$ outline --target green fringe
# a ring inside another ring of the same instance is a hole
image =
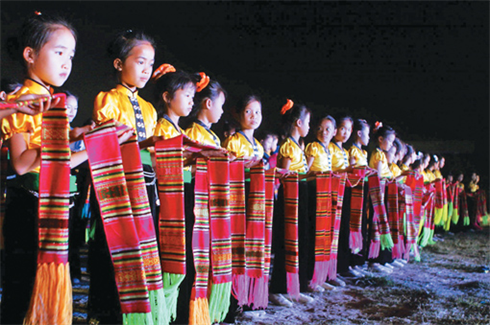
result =
[[[210,297],[209,298],[209,307],[210,319],[212,323],[219,323],[223,322],[225,318],[228,313],[230,306],[230,301],[232,282],[226,282],[224,283],[216,284],[212,284]]]
[[[153,319],[152,321],[151,313],[129,313],[127,314],[123,314],[123,325],[153,325]]]
[[[458,209],[453,207],[452,221],[456,226],[459,220],[459,213]]]
[[[163,288],[162,289],[154,290],[149,291],[149,299],[150,299],[153,322],[155,325],[159,324],[164,325],[168,325],[170,321],[170,317],[165,300],[165,296]]]
[[[403,229],[405,236],[407,233],[407,224],[406,217],[406,213],[404,213],[403,216]]]
[[[443,205],[443,213],[441,223],[440,225],[444,226],[446,224],[448,217],[448,203],[447,203]]]
[[[380,241],[381,249],[384,250],[386,249],[391,250],[394,246],[393,240],[392,239],[391,234],[384,234],[380,236]]]
[[[488,219],[490,219],[488,214],[483,216],[482,215],[481,224],[482,226],[486,226],[488,225],[490,220]]]
[[[428,244],[432,245],[436,243],[433,239],[434,233],[435,233],[435,229],[431,229],[430,231]]]
[[[469,226],[470,224],[470,220],[469,216],[465,216],[463,222],[464,220],[464,226]]]
[[[453,204],[451,201],[449,204],[448,202],[447,213],[447,219],[445,223],[444,229],[445,231],[449,231],[450,230],[450,226],[453,212]]]
[[[423,247],[427,246],[428,243],[430,238],[431,232],[430,228],[424,227],[419,242],[419,246]]]
[[[167,306],[167,310],[169,313],[170,321],[175,321],[177,314],[177,304],[179,292],[179,287],[182,281],[184,280],[185,276],[184,274],[176,274],[164,272],[163,275],[163,284],[164,288],[165,300]]]

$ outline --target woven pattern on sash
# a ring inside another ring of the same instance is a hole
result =
[[[364,188],[364,181],[367,170],[366,166],[354,168],[352,173],[348,173],[347,184],[352,188],[351,195],[351,206],[349,230],[349,247],[354,254],[360,251],[363,247],[363,241],[361,228],[362,226],[363,204]]]
[[[327,268],[328,264],[327,247],[327,235],[330,231],[331,213],[332,206],[331,189],[331,172],[319,173],[316,176],[316,217],[315,240],[315,259],[314,272],[310,286],[314,288],[319,285],[325,282],[327,278]]]
[[[39,179],[38,244],[37,268],[34,286],[28,311],[24,320],[24,324],[71,324],[72,318],[72,289],[69,271],[68,258],[68,237],[70,161],[71,155],[69,147],[69,125],[65,107],[66,95],[62,94],[57,94],[61,99],[58,105],[43,114],[42,123],[41,146],[41,163]]]
[[[264,276],[266,280],[265,282],[268,283],[269,275],[271,264],[271,257],[272,235],[273,220],[274,198],[275,171],[274,168],[265,171],[265,203],[266,207],[265,226],[265,240],[264,247],[265,253],[264,260],[265,258],[264,267]],[[266,293],[268,296],[268,289]]]
[[[390,226],[391,236],[394,246],[393,245],[392,257],[398,259],[402,258],[402,255],[404,251],[403,239],[399,239],[402,234],[400,231],[400,222],[399,216],[400,218],[399,211],[398,184],[394,181],[387,183],[387,198],[386,207]]]
[[[416,238],[417,230],[416,225],[414,221],[413,200],[412,188],[408,186],[404,186],[404,207],[406,227],[406,243],[404,255],[404,259],[409,260],[410,250],[413,247],[411,246],[416,244]]]
[[[287,293],[294,299],[299,299],[300,290],[299,279],[299,257],[298,234],[298,208],[299,204],[298,199],[299,191],[298,178],[298,174],[294,174],[287,177],[283,180],[284,198],[284,210],[285,238],[285,266],[287,277]],[[273,266],[277,268],[282,266]]]
[[[373,208],[373,212],[371,234],[371,242],[368,257],[370,258],[374,258],[378,257],[381,246],[381,235],[390,235],[390,229],[384,200],[384,181],[379,178],[376,173],[368,178],[369,186],[369,192]]]
[[[116,132],[115,124],[112,119],[84,135],[84,140],[86,145],[95,193],[100,207],[100,211],[110,253],[113,261],[115,277],[120,300],[123,318],[132,318],[133,314],[147,314],[146,318],[151,317],[150,312],[151,311],[143,261],[139,239],[134,220],[122,163],[121,153]],[[101,146],[105,150],[100,150]]]
[[[245,247],[246,227],[246,215],[245,192],[245,180],[244,163],[243,159],[239,158],[229,164],[230,176],[230,208],[231,230],[232,258],[232,276],[233,278],[232,293],[237,300],[239,307],[248,304],[248,289],[245,272],[246,270]]]
[[[338,245],[340,229],[342,211],[343,201],[346,179],[346,173],[341,173],[338,177],[332,178],[332,227],[331,229],[332,237],[330,249],[330,258],[328,264],[328,275],[327,275],[329,279],[336,279],[337,275],[337,263]]]

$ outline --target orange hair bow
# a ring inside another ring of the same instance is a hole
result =
[[[196,83],[196,92],[200,92],[202,90],[209,84],[210,80],[209,76],[207,76],[204,72],[200,72],[201,79],[200,81]]]
[[[151,78],[154,81],[158,80],[161,77],[165,74],[171,72],[176,72],[176,70],[172,65],[165,63],[164,63],[155,70]]]
[[[292,100],[288,99],[287,98],[287,103],[282,107],[281,111],[281,115],[283,115],[289,110],[293,107],[294,103]]]
[[[375,130],[377,130],[383,126],[382,122],[376,121],[375,124]]]

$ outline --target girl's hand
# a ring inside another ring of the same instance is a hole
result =
[[[227,150],[222,148],[218,148],[216,149],[209,149],[203,150],[198,153],[198,155],[205,158],[218,157],[223,157],[227,156]]]
[[[123,133],[118,134],[118,142],[120,145],[127,141],[133,134],[133,130],[131,129],[129,129],[122,132]]]
[[[253,156],[255,157],[251,157],[251,159],[247,160],[245,160],[244,167],[246,168],[250,168],[254,166],[262,160],[257,159],[257,157]]]
[[[56,107],[62,98],[58,98],[52,99],[50,95],[46,95],[26,94],[28,95],[23,95],[19,97],[16,101],[20,102],[21,101],[34,100],[39,99],[39,101],[25,106],[17,107],[16,111],[26,114],[31,115],[36,115],[44,112],[51,108]]]
[[[159,141],[164,140],[163,136],[157,136],[153,135],[144,140],[139,142],[138,144],[139,144],[140,149],[145,149],[149,147],[154,147],[155,143]]]
[[[95,127],[95,122],[92,121],[92,123],[88,125],[80,127],[76,127],[71,130],[70,129],[69,136],[70,142],[74,142],[82,139],[83,138],[83,134],[90,131],[91,130]]]

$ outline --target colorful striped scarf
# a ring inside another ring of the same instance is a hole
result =
[[[209,199],[208,180],[207,174],[208,174],[207,162],[203,159],[199,158],[196,163],[195,186],[195,202],[194,209],[195,221],[193,230],[192,245],[194,260],[194,265],[196,272],[194,285],[192,289],[189,311],[189,324],[211,324],[208,300],[208,286],[210,263],[210,240],[209,217],[209,208],[208,203]]]
[[[84,135],[94,188],[99,205],[105,233],[114,268],[115,278],[119,295],[124,324],[152,324],[153,322],[145,273],[144,263],[138,234],[132,213],[131,203],[122,163],[121,153],[115,126],[115,122],[112,120],[102,124]]]
[[[313,288],[324,283],[327,278],[328,262],[327,247],[328,245],[327,240],[330,230],[332,207],[331,184],[332,175],[331,171],[326,173],[320,173],[316,175],[316,218],[315,241],[315,260],[314,271],[310,286]]]
[[[69,130],[69,125],[65,107],[66,95],[62,94],[57,94],[61,99],[57,106],[44,113],[43,112],[41,142],[41,165],[39,178],[38,251],[36,276],[30,303],[24,322],[26,324],[72,324],[72,290],[68,259],[68,235],[70,167]]]
[[[434,225],[434,201],[435,187],[430,183],[425,184],[426,191],[424,194],[422,203],[425,207],[424,216],[423,226],[419,232],[419,246],[424,247],[428,245],[431,241],[433,233]]]
[[[404,186],[404,205],[403,203],[404,208],[403,210],[405,214],[406,230],[406,234],[405,249],[403,258],[408,261],[410,254],[409,254],[411,249],[416,249],[416,229],[417,231],[416,225],[414,221],[413,200],[412,188],[408,186]]]
[[[369,188],[369,192],[373,208],[373,214],[371,234],[371,240],[368,258],[378,258],[380,249],[391,249],[393,246],[387,214],[384,199],[384,195],[385,181],[379,178],[376,173],[368,178]]]
[[[399,231],[401,222],[400,218],[399,209],[398,184],[394,181],[387,184],[387,202],[386,207],[390,226],[391,236],[394,244],[392,253],[392,257],[396,259],[401,259],[404,251],[403,233]]]
[[[245,251],[246,259],[246,271],[249,290],[248,305],[253,307],[253,309],[266,308],[268,303],[268,283],[264,282],[265,252],[265,233],[266,211],[266,190],[264,166],[260,164],[250,169],[250,188],[247,203]]]
[[[264,264],[263,281],[267,285],[264,299],[268,302],[269,289],[268,291],[269,276],[271,264],[272,233],[273,223],[273,214],[275,193],[275,189],[274,187],[276,182],[275,175],[275,168],[273,168],[265,171],[265,203],[266,207],[265,224],[265,241],[264,248],[265,254],[264,258],[265,260]]]
[[[134,222],[139,238],[147,286],[149,294],[153,319],[154,324],[168,324],[170,320],[165,300],[163,287],[162,276],[156,233],[146,188],[137,136],[133,135],[127,142],[121,145],[121,152],[128,193],[129,195]]]
[[[229,164],[228,157],[213,157],[208,160],[209,205],[211,248],[211,286],[209,294],[209,304],[210,318],[212,322],[222,322],[229,311],[232,280],[231,258],[232,253],[231,248],[231,227],[229,203],[230,199],[229,174]]]
[[[363,202],[365,177],[367,170],[367,166],[363,166],[354,168],[352,173],[348,173],[347,184],[352,188],[351,195],[351,206],[349,232],[350,232],[349,239],[349,247],[355,255],[357,253],[363,248],[362,227]]]
[[[444,195],[443,180],[441,179],[436,179],[434,183],[435,188],[434,209],[434,224],[438,226],[442,225],[443,219],[444,199]]]
[[[298,177],[296,173],[287,177],[283,180],[284,200],[284,207],[285,247],[285,267],[287,278],[287,291],[290,297],[298,301],[300,292],[299,273],[299,256],[298,233],[298,208],[299,204],[298,199],[299,192]],[[273,267],[282,267],[276,265]]]
[[[245,192],[245,180],[244,163],[243,159],[237,159],[229,164],[230,172],[230,208],[231,230],[232,254],[232,279],[233,277],[232,292],[233,296],[237,299],[239,306],[243,306],[248,304],[248,288],[246,278],[245,238],[246,236],[246,215]]]
[[[6,204],[6,175],[8,168],[8,147],[3,145],[3,144],[0,138],[0,198],[0,250],[4,249],[3,225],[4,221]]]
[[[465,190],[461,190],[459,196],[459,211],[460,217],[463,217],[463,224],[464,226],[468,226],[470,225],[469,214],[467,203],[467,199],[466,192]]]
[[[344,192],[345,188],[346,178],[346,173],[342,173],[337,177],[331,177],[331,183],[332,197],[331,214],[330,243],[330,249],[326,251],[329,252],[329,256],[327,264],[327,278],[333,280],[337,278],[337,262],[338,246],[342,209]]]

